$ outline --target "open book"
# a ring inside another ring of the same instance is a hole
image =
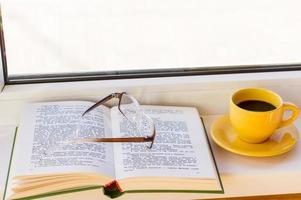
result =
[[[184,107],[154,106],[142,105],[144,112],[153,119],[157,133],[153,147],[149,149],[145,143],[99,143],[87,142],[62,144],[61,148],[52,150],[52,141],[66,138],[76,131],[82,112],[95,103],[84,101],[62,101],[56,102],[32,103],[27,105],[21,118],[20,125],[16,134],[8,177],[5,198],[14,199],[29,197],[33,198],[98,188],[103,188],[105,194],[115,197],[128,192],[211,192],[222,193],[223,189],[221,183],[205,130],[196,108]],[[122,116],[116,106],[110,109],[102,105],[93,112],[86,123],[80,125],[85,127],[87,138],[118,137],[129,136],[126,124],[127,119]]]

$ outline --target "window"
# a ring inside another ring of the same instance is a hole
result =
[[[271,0],[257,1],[249,0],[245,1],[233,0],[224,1],[212,0],[177,0],[111,0],[4,0],[1,5],[7,67],[7,82],[12,83],[28,81],[75,80],[83,78],[108,78],[164,76],[198,74],[207,73],[227,73],[277,70],[298,70],[301,57],[301,28],[299,24],[301,20],[299,9],[301,5],[301,1],[275,1]]]

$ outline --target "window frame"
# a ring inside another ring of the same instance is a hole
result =
[[[301,71],[301,64],[276,64],[254,65],[245,65],[208,67],[188,68],[163,69],[159,70],[132,70],[120,71],[98,72],[74,73],[52,74],[21,75],[8,77],[7,71],[7,67],[6,62],[2,61],[3,65],[4,80],[6,85],[21,84],[45,83],[54,82],[64,82],[81,81],[85,81],[125,79],[148,78],[170,77],[183,76],[210,75],[228,74],[249,73],[253,73],[291,71]]]
[[[0,92],[3,90],[4,86],[4,75],[2,70],[0,70]],[[2,56],[0,56],[1,58],[2,61]],[[2,62],[1,65],[2,67]]]
[[[1,69],[3,70],[0,70],[0,93],[3,89],[5,84],[3,83],[5,83],[4,79],[5,80],[4,72],[4,68],[2,62],[1,63]],[[1,53],[0,55],[1,61],[3,61],[2,57],[3,57]]]
[[[5,52],[4,41],[3,25],[2,20],[2,11],[0,6],[0,45],[1,51],[0,56],[1,60],[0,80],[0,92],[2,91],[6,82],[8,82],[7,79],[7,68]]]

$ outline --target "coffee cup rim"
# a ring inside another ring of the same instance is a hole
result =
[[[242,88],[235,91],[231,96],[231,102],[234,106],[243,111],[251,112],[256,113],[264,113],[273,112],[280,109],[282,107],[283,103],[283,101],[280,95],[279,95],[273,91],[268,89],[262,88],[251,87],[249,88]],[[275,96],[276,96],[279,101],[279,105],[276,106],[273,104],[276,108],[272,110],[266,111],[257,111],[247,110],[240,107],[236,104],[236,102],[235,104],[233,99],[235,95],[239,92],[245,91],[246,90],[259,90],[267,92]]]

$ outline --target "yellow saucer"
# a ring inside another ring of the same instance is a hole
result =
[[[297,128],[293,124],[283,128],[277,129],[275,133],[266,141],[262,143],[257,144],[253,144],[245,142],[239,139],[237,134],[231,125],[228,115],[223,115],[225,116],[220,117],[212,124],[210,133],[212,138],[216,144],[225,149],[231,152],[238,154],[247,156],[260,157],[266,157],[278,155],[282,154],[289,151],[294,147],[297,142],[299,137]]]

